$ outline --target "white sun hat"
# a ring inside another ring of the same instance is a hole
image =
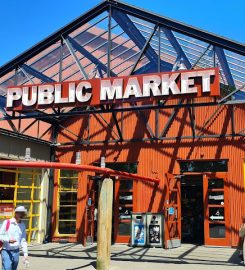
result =
[[[15,212],[23,212],[27,213],[27,208],[26,210],[24,206],[19,206],[15,208]]]

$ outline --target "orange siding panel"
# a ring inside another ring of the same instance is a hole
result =
[[[190,139],[180,140],[181,139],[146,142],[129,142],[123,143],[70,146],[63,146],[58,148],[57,155],[57,160],[61,162],[75,162],[75,151],[81,151],[81,159],[83,164],[91,164],[95,162],[99,162],[101,156],[105,156],[107,162],[138,162],[138,174],[151,177],[153,176],[161,178],[160,185],[156,187],[148,183],[139,182],[137,188],[137,201],[136,203],[137,211],[163,211],[165,200],[165,173],[169,172],[174,173],[180,173],[177,159],[229,159],[229,165],[228,177],[230,184],[230,202],[231,224],[232,229],[231,234],[232,246],[238,245],[238,230],[242,221],[242,216],[245,216],[245,207],[243,202],[245,202],[243,174],[243,158],[245,158],[244,143],[244,138],[240,137],[234,138],[198,138],[194,140]],[[110,125],[110,127],[97,115],[90,116],[90,130],[88,134],[88,116],[72,118],[65,124],[66,128],[78,135],[79,139],[64,130],[59,134],[58,139],[59,143],[87,139],[89,134],[91,140],[107,140],[116,138],[117,131],[112,117],[108,114],[103,114],[103,116]],[[220,107],[217,114],[205,128],[204,124],[215,111],[217,107],[201,107],[195,108],[195,118],[197,130],[197,135],[209,135],[218,134],[224,132],[231,133],[231,108],[224,106]],[[136,112],[116,113],[120,126],[122,114],[124,119],[123,125],[124,127],[123,135],[125,139],[134,138],[148,138],[150,135],[146,128],[145,124]],[[177,114],[166,135],[172,137],[181,136],[189,136],[192,134],[188,109],[183,107]],[[245,128],[244,122],[245,112],[245,106],[238,106],[235,110],[236,131],[241,130]],[[165,110],[161,110],[159,114],[159,135],[172,112],[172,108]],[[155,133],[155,111],[144,111],[145,117],[148,121],[151,128]],[[87,180],[85,176],[81,178],[84,183],[80,188],[85,190],[79,192],[81,197],[86,198],[86,192],[85,184]],[[84,213],[86,203],[84,200],[79,207],[80,213]],[[79,222],[83,225],[84,216]]]

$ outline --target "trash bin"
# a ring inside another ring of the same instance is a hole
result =
[[[163,247],[164,240],[164,236],[163,231],[164,233],[163,224],[163,214],[161,213],[147,213],[146,218],[147,216],[147,246],[152,247]]]
[[[134,246],[145,246],[146,244],[146,214],[144,213],[132,213],[131,222],[131,245]]]

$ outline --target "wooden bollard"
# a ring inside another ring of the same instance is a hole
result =
[[[98,220],[97,243],[97,257],[96,270],[110,270],[110,261],[111,245],[112,223],[112,216],[113,194],[113,180],[109,178],[105,178],[105,179],[101,181],[98,204]]]

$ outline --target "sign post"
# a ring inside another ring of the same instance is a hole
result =
[[[97,251],[97,264],[96,270],[110,270],[110,262],[111,244],[112,222],[112,215],[113,193],[113,180],[110,178],[105,178],[101,183],[99,195],[98,208],[98,228]]]

